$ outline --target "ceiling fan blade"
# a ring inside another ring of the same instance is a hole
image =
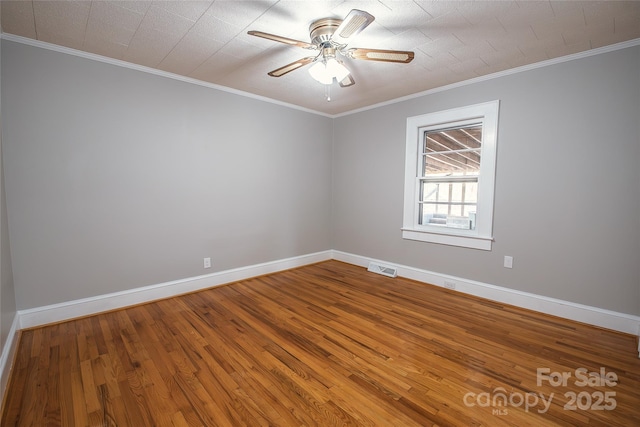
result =
[[[345,55],[351,58],[361,60],[369,60],[389,62],[408,63],[414,59],[414,52],[408,51],[386,50],[359,48],[354,48],[344,51]]]
[[[343,80],[339,82],[339,85],[342,87],[347,87],[351,86],[355,84],[355,81],[351,75],[352,74],[348,74]]]
[[[303,48],[308,49],[316,50],[317,46],[309,43],[280,36],[262,32],[258,31],[248,31],[247,34],[259,37],[286,44]]]
[[[306,57],[291,63],[272,71],[268,73],[269,76],[276,77],[280,77],[288,73],[308,64],[315,61],[316,57]]]
[[[352,9],[335,31],[332,37],[332,41],[338,44],[346,44],[350,38],[358,34],[376,19],[374,16],[364,11],[356,9]]]

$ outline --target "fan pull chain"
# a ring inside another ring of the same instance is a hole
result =
[[[327,102],[330,102],[331,100],[331,84],[327,84],[329,85],[325,85],[325,95]]]

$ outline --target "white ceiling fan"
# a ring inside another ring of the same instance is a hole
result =
[[[308,70],[312,77],[321,83],[327,85],[333,84],[334,78],[342,88],[354,85],[355,81],[351,74],[338,57],[338,55],[353,59],[401,63],[410,63],[414,57],[414,52],[409,51],[387,50],[363,48],[347,48],[351,38],[358,34],[374,21],[374,16],[362,10],[352,9],[344,20],[332,18],[324,18],[314,21],[309,28],[311,43],[305,42],[259,31],[249,31],[247,34],[319,52],[314,56],[308,56],[269,72],[268,76],[279,77],[311,63],[317,63]]]

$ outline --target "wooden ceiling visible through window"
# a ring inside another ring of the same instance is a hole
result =
[[[425,175],[471,174],[477,175],[480,167],[480,154],[482,135],[482,125],[475,125],[473,126],[442,130],[430,131],[425,131],[424,135],[425,141],[425,162],[424,169]]]

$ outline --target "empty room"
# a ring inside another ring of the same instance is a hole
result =
[[[0,15],[0,426],[638,426],[640,415],[640,1],[307,1],[285,0],[235,1],[1,1]]]

